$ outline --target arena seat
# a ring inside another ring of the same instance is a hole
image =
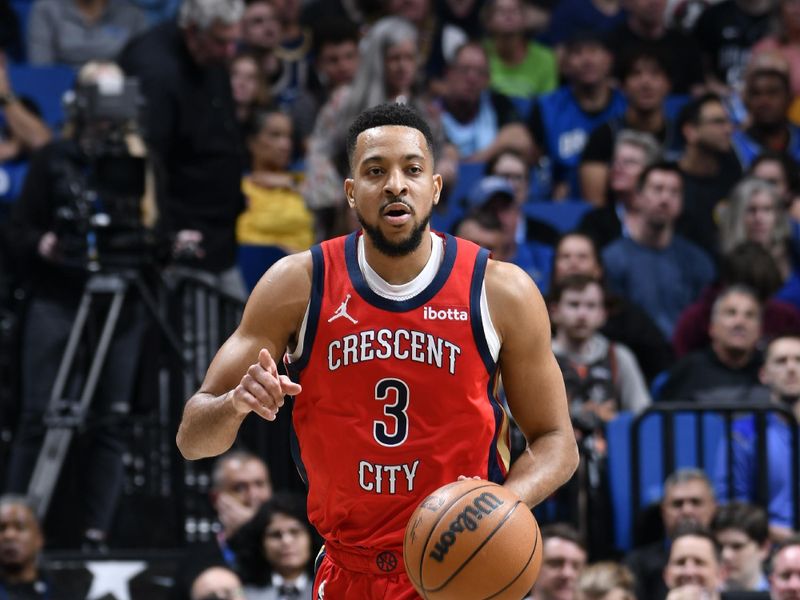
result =
[[[62,101],[64,92],[72,88],[76,77],[76,72],[73,68],[61,65],[55,66],[33,66],[32,65],[9,65],[9,76],[13,87],[17,95],[31,98],[38,106],[46,123],[56,130],[65,122],[65,114]]]
[[[574,230],[585,213],[592,209],[592,205],[583,200],[567,200],[559,202],[529,202],[524,205],[524,210],[527,215],[545,222],[556,228],[559,232],[564,233]]]
[[[14,161],[0,165],[0,203],[12,203],[16,201],[21,191],[28,168],[28,161]]]
[[[455,223],[464,215],[464,203],[465,199],[472,189],[484,176],[485,163],[469,163],[463,162],[459,164],[456,184],[446,195],[444,199],[444,205],[434,210],[431,219],[431,227],[437,231],[450,232]]]
[[[725,424],[723,415],[713,412],[669,411],[666,405],[656,405],[637,419],[631,413],[623,412],[607,424],[609,486],[615,522],[615,542],[618,549],[625,551],[631,549],[636,541],[634,528],[640,513],[648,507],[659,502],[663,494],[663,481],[675,468],[698,467],[703,469],[713,482],[716,473],[718,452],[725,438]],[[638,456],[638,476],[634,475],[634,455]],[[638,436],[634,436],[633,427],[638,428]],[[638,479],[638,490],[633,489]]]

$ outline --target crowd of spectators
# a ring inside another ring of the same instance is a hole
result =
[[[25,493],[45,431],[44,415],[54,381],[57,364],[94,262],[89,248],[71,246],[64,214],[78,206],[75,184],[133,197],[167,280],[191,271],[231,298],[244,299],[248,291],[237,258],[242,247],[270,247],[277,257],[357,228],[341,185],[348,172],[343,138],[352,119],[364,109],[387,101],[414,105],[430,122],[445,190],[431,217],[433,227],[471,239],[527,272],[546,296],[553,326],[553,350],[562,368],[586,472],[566,487],[557,516],[581,527],[582,537],[562,524],[543,529],[546,560],[532,598],[688,599],[687,586],[727,597],[736,590],[771,591],[773,600],[795,597],[800,580],[800,543],[793,537],[797,507],[791,508],[790,460],[772,460],[766,501],[754,491],[758,427],[749,416],[736,420],[734,446],[711,473],[684,470],[665,480],[660,511],[663,537],[616,562],[621,553],[596,542],[613,534],[609,503],[606,426],[622,412],[640,413],[659,401],[770,403],[786,411],[766,421],[768,456],[789,455],[789,415],[800,416],[800,4],[797,0],[304,0],[0,0],[0,183],[27,171],[21,189],[0,189],[0,309],[12,305],[22,289],[19,417],[3,491]],[[242,452],[225,457],[216,467],[211,501],[219,519],[213,544],[191,550],[175,579],[183,598],[226,597],[268,598],[307,593],[311,562],[319,543],[302,510],[302,498],[273,492],[260,457]],[[129,298],[97,394],[106,399],[92,407],[104,416],[86,460],[87,489],[94,490],[82,521],[84,541],[104,548],[121,484],[122,425],[145,329],[143,304]],[[77,72],[76,91],[94,89],[100,97],[120,89],[139,95],[137,116],[124,124],[124,153],[138,165],[139,177],[99,176],[97,146],[113,133],[108,125],[86,119],[86,105],[72,100],[63,123],[47,122],[39,98],[16,93],[10,72],[14,65],[68,66]],[[0,543],[11,521],[28,536],[25,550],[2,551],[0,585],[46,586],[26,555],[40,550],[45,538],[20,496],[0,500]],[[574,507],[588,480],[590,523]]]

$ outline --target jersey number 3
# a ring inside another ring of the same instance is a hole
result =
[[[384,403],[383,412],[387,418],[383,420],[374,420],[373,425],[373,434],[376,441],[383,446],[392,447],[403,444],[406,440],[408,433],[408,419],[406,411],[409,403],[409,390],[407,384],[401,380],[392,378],[379,380],[375,388],[375,399]]]

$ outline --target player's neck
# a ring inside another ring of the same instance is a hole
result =
[[[409,282],[419,275],[426,265],[431,255],[432,249],[432,244],[429,231],[426,230],[418,247],[409,254],[400,257],[388,256],[376,248],[371,241],[368,235],[364,235],[364,255],[367,263],[373,271],[387,283],[394,285],[401,285]]]

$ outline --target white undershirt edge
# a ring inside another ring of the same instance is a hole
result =
[[[420,273],[411,281],[397,285],[388,283],[375,272],[367,262],[365,254],[363,236],[359,236],[358,241],[357,254],[358,264],[368,286],[376,294],[386,299],[396,301],[403,301],[413,298],[428,287],[436,277],[444,255],[444,241],[440,236],[431,232],[432,251],[430,257]],[[499,355],[500,341],[492,322],[490,315],[484,280],[482,287],[480,301],[480,307],[485,336],[492,358],[496,361]],[[303,351],[303,342],[307,325],[310,306],[309,301],[298,336],[298,345],[289,355],[290,362],[298,361]]]

